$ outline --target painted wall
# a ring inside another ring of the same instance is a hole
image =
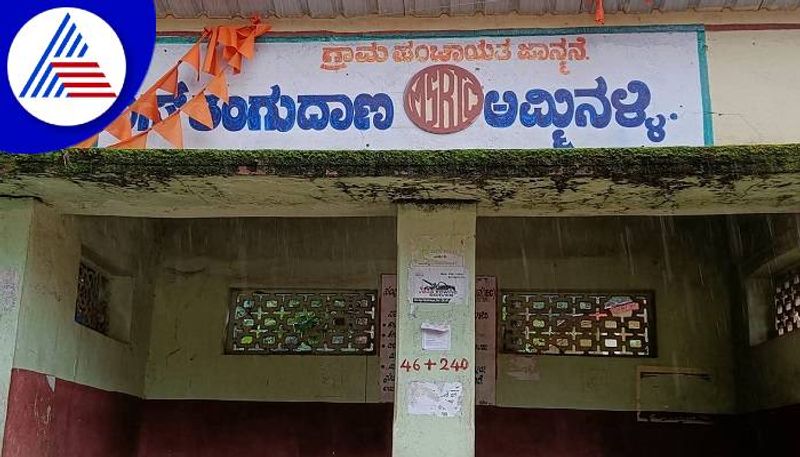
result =
[[[781,337],[771,339],[759,344],[751,346],[747,340],[740,341],[737,346],[738,372],[741,409],[745,411],[757,411],[790,406],[796,406],[783,411],[797,414],[800,401],[800,333],[795,332]],[[735,217],[729,221],[732,249],[739,268],[739,287],[755,271],[766,268],[776,272],[800,264],[800,215],[753,215]],[[758,318],[751,312],[748,316],[744,302],[745,293],[741,292],[740,308],[742,312],[739,318],[744,334],[749,326],[748,320]],[[768,317],[772,315],[772,301],[766,303]]]
[[[642,218],[560,219],[486,218],[478,220],[477,249],[477,274],[497,276],[500,288],[655,289],[659,358],[651,359],[568,357],[539,357],[532,359],[501,355],[499,359],[497,393],[498,405],[527,407],[630,410],[635,408],[635,371],[638,364],[701,368],[712,373],[715,394],[711,397],[689,393],[689,402],[696,411],[731,412],[735,405],[728,280],[727,240],[721,219],[695,218],[668,219]],[[377,402],[378,357],[250,356],[223,356],[223,339],[229,286],[378,288],[379,274],[395,272],[395,233],[394,218],[306,219],[252,219],[164,221],[163,256],[159,261],[145,396],[156,399],[227,399],[231,400]],[[530,368],[533,380],[521,380],[508,373],[517,371],[521,363]]]
[[[141,402],[139,398],[125,394],[106,391],[67,381],[43,374],[26,370],[14,369],[10,393],[12,400],[9,407],[3,457],[133,457],[137,444]]]
[[[269,457],[347,456],[374,457],[391,457],[392,406],[387,404],[282,403],[150,400],[144,403],[138,457],[211,457],[241,455],[264,455],[267,448]],[[754,455],[771,454],[741,454],[736,452],[740,445],[735,422],[723,417],[713,426],[637,423],[631,414],[616,412],[517,409],[478,406],[476,412],[476,457],[503,457],[514,456],[537,457],[567,456],[572,457],[633,456],[647,455],[657,457],[673,457],[679,455],[688,457]]]
[[[147,365],[145,396],[154,399],[204,399],[353,402],[375,401],[378,397],[378,356],[318,357],[309,355],[272,357],[223,355],[223,343],[230,287],[337,288],[378,289],[380,273],[393,273],[395,269],[395,222],[389,218],[367,219],[302,218],[298,219],[222,219],[172,220],[163,222],[164,235],[160,239],[161,260],[155,273],[157,277],[149,359]]]
[[[729,31],[709,32],[707,36],[709,73],[716,144],[794,143],[800,141],[800,130],[796,127],[794,111],[800,102],[800,92],[796,88],[796,76],[800,71],[800,60],[788,56],[800,55],[800,30]]]
[[[0,391],[0,444],[5,428],[8,403],[8,397],[11,381],[11,371],[13,364],[21,295],[24,281],[28,255],[28,247],[34,204],[33,199],[0,199]]]
[[[499,289],[579,289],[654,290],[658,358],[644,359],[542,356],[530,359],[500,354],[498,360],[497,403],[506,406],[618,410],[635,410],[636,365],[660,365],[702,369],[711,373],[714,386],[710,397],[705,390],[684,392],[692,411],[731,413],[735,405],[731,335],[730,297],[727,288],[729,278],[724,226],[718,218],[562,218],[556,219],[486,218],[479,220],[477,239],[478,275],[497,275]]]
[[[43,205],[36,204],[28,249],[28,260],[18,326],[14,367],[51,375],[60,379],[88,386],[135,395],[142,395],[143,371],[149,339],[149,318],[151,293],[146,273],[147,249],[153,234],[146,220],[90,218],[79,218],[62,215]],[[134,319],[132,323],[130,342],[117,341],[74,322],[78,270],[83,245],[102,259],[105,267],[136,277],[136,284],[132,302]]]
[[[700,12],[645,14],[607,14],[606,26],[620,26],[666,24],[706,24],[707,30],[706,37],[715,144],[730,144],[787,143],[800,141],[800,132],[793,122],[795,108],[800,100],[800,91],[794,90],[794,77],[800,70],[800,60],[791,57],[800,53],[800,30],[795,25],[800,22],[800,11],[777,11],[704,13]],[[529,28],[594,27],[592,14],[532,16],[521,15],[429,18],[399,17],[371,17],[348,19],[337,18],[331,20],[303,18],[270,19],[274,32],[351,32],[417,30],[456,30]],[[210,24],[228,23],[232,21],[203,19],[193,20],[160,19],[158,23],[158,30],[165,33],[172,31],[198,31]]]
[[[77,457],[130,457],[135,450],[146,355],[147,351],[152,294],[147,267],[153,235],[152,224],[146,220],[65,217],[39,202],[1,199],[0,204],[0,231],[3,254],[0,258],[0,324],[2,328],[1,353],[3,374],[0,386],[8,390],[8,404],[1,407],[9,420],[5,422],[2,455],[6,457],[54,456]],[[111,274],[130,276],[134,284],[126,323],[130,326],[126,341],[118,341],[77,324],[74,319],[79,263],[83,253]],[[12,275],[18,284],[9,286]]]

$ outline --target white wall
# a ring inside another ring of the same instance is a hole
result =
[[[798,85],[800,66],[800,30],[782,30],[778,31],[724,31],[707,33],[708,57],[711,99],[716,144],[800,143],[800,127],[797,109],[800,104],[800,89]]]

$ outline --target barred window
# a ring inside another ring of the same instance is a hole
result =
[[[84,260],[80,262],[78,278],[78,290],[75,311],[75,321],[80,324],[106,335],[109,330],[109,278],[96,267]]]
[[[503,353],[602,356],[655,357],[654,299],[651,292],[625,292],[603,293],[593,292],[515,291],[501,291],[500,319]]]
[[[800,269],[794,269],[779,276],[776,280],[775,284],[774,305],[775,329],[777,336],[781,336],[785,334],[797,331],[800,326]]]
[[[376,328],[377,290],[301,291],[286,291],[233,289],[230,298],[226,343],[226,353],[237,355],[266,354],[363,355],[376,353],[375,336]]]

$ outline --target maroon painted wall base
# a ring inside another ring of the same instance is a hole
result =
[[[15,368],[12,372],[2,457],[130,457],[134,455],[142,400],[132,396],[105,391],[54,378],[48,383],[47,375]]]
[[[384,404],[284,403],[201,401],[151,401],[144,402],[138,457],[208,457],[241,456],[296,457],[302,456],[371,457],[389,457],[391,453],[392,406]]]
[[[3,457],[217,457],[240,456],[297,457],[391,457],[392,404],[283,403],[176,400],[143,400],[123,394],[108,392],[56,379],[53,390],[43,374],[15,369],[12,375]],[[717,416],[713,425],[650,424],[637,422],[633,412],[524,409],[478,406],[476,414],[476,457],[638,457],[781,456],[798,454],[794,438],[800,418],[799,406],[739,416]]]

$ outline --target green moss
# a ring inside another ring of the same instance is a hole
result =
[[[176,176],[226,176],[249,174],[316,178],[321,177],[388,176],[419,178],[436,177],[454,177],[473,180],[508,177],[521,178],[550,177],[558,182],[580,177],[649,182],[663,178],[704,177],[725,180],[750,175],[763,175],[800,172],[800,144],[701,147],[511,150],[369,151],[219,150],[114,150],[105,149],[67,150],[41,155],[0,155],[0,180],[22,176],[48,176],[77,180],[102,181],[119,185],[140,185],[146,182],[166,180]]]

